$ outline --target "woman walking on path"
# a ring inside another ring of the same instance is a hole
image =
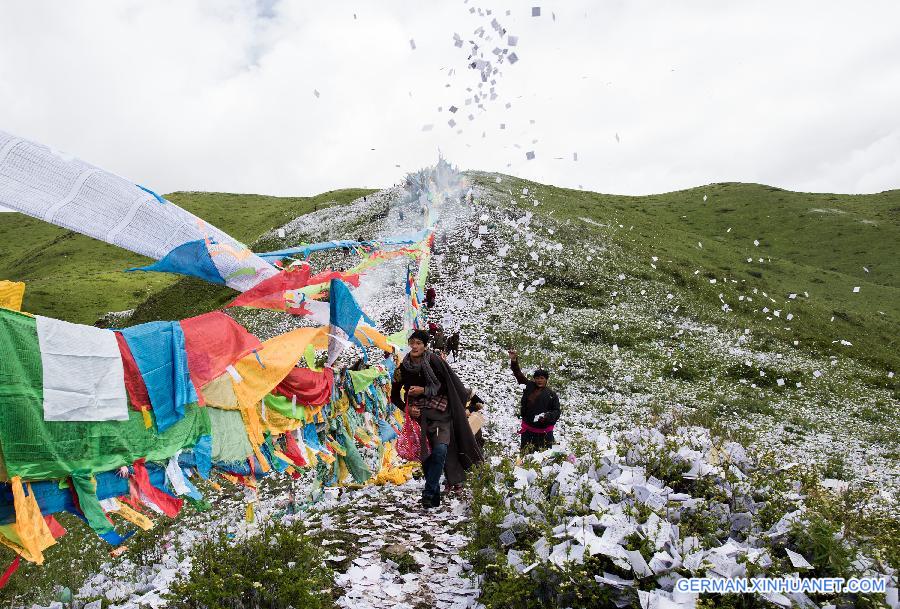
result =
[[[421,442],[421,459],[426,481],[421,500],[425,507],[439,507],[441,498],[440,489],[440,473],[444,472],[448,486],[460,485],[465,480],[465,471],[483,460],[483,456],[468,423],[466,405],[470,394],[451,367],[439,356],[426,349],[430,338],[425,330],[415,330],[408,339],[409,352],[398,367],[392,387],[392,402],[420,423],[422,433]]]
[[[549,372],[542,369],[535,370],[531,381],[524,375],[519,366],[517,351],[511,350],[509,353],[511,370],[519,384],[525,386],[520,404],[521,433],[521,451],[526,452],[534,452],[551,448],[554,442],[553,429],[561,413],[558,395],[547,386]]]

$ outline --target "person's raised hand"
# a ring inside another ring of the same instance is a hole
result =
[[[518,352],[515,350],[509,350],[508,352],[510,359],[510,361],[514,362],[518,360]]]

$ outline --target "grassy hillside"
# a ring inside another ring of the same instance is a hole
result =
[[[721,183],[666,194],[638,197],[612,196],[536,184],[504,176],[498,186],[489,175],[483,182],[505,193],[508,189],[526,209],[572,223],[573,236],[600,237],[621,247],[627,261],[619,271],[631,277],[672,281],[692,294],[683,307],[738,328],[762,329],[777,341],[821,354],[841,354],[896,371],[900,363],[897,329],[900,324],[900,259],[896,256],[900,235],[900,189],[872,195],[844,195],[797,193],[757,184]],[[606,285],[615,285],[615,277],[606,277]],[[533,197],[542,201],[540,207],[532,207]],[[723,303],[731,310],[722,312]]]
[[[1,213],[0,218],[0,278],[27,282],[24,309],[30,312],[52,316],[79,323],[91,324],[107,312],[132,309],[152,294],[176,284],[175,276],[153,273],[123,273],[124,269],[149,263],[150,259],[18,213]],[[168,199],[225,231],[240,241],[250,243],[268,230],[300,215],[324,206],[344,204],[373,191],[362,189],[344,189],[323,193],[313,197],[277,197],[220,193],[175,193],[166,195]]]
[[[612,605],[609,590],[595,587],[594,577],[612,564],[588,555],[541,575],[536,549],[542,534],[547,548],[560,542],[574,515],[613,513],[604,501],[589,506],[596,472],[610,463],[596,460],[608,444],[597,440],[597,429],[646,442],[640,449],[627,441],[617,446],[620,462],[632,467],[644,461],[660,480],[667,475],[655,447],[684,448],[679,432],[691,436],[705,426],[717,443],[735,439],[770,467],[758,470],[760,483],[740,476],[764,500],[752,508],[753,535],[765,539],[778,487],[803,500],[804,522],[790,531],[792,549],[813,557],[815,574],[832,573],[853,533],[882,564],[900,565],[897,520],[900,382],[890,376],[900,362],[896,329],[900,323],[900,279],[897,255],[900,191],[858,196],[793,193],[754,184],[720,184],[647,197],[617,197],[551,187],[506,176],[472,174],[480,188],[474,215],[482,226],[465,229],[466,259],[433,273],[445,281],[466,273],[471,253],[477,257],[476,288],[486,301],[487,320],[471,316],[489,335],[480,341],[499,369],[506,367],[505,348],[518,349],[524,370],[550,369],[552,386],[560,393],[563,414],[556,428],[570,440],[570,455],[558,468],[539,460],[534,483],[512,473],[516,459],[493,461],[483,480],[474,482],[469,557],[482,577],[480,602],[491,608],[534,604],[580,607]],[[738,505],[722,477],[707,487],[712,504],[679,516],[679,535],[738,539],[728,520],[700,531],[693,516],[714,514],[713,503]],[[758,598],[712,596],[697,606],[762,607],[770,604]],[[540,515],[518,529],[513,544],[498,542],[506,518]],[[685,483],[687,463],[668,470],[673,489]],[[566,461],[584,465],[584,482],[572,482]],[[833,600],[837,606],[877,606],[871,598]],[[852,489],[843,493],[822,492],[837,479]],[[785,496],[778,515],[801,506]],[[638,493],[624,501],[641,511]],[[462,322],[465,337],[481,330]],[[530,505],[541,495],[549,498],[545,505]],[[671,518],[671,502],[661,517]],[[695,498],[708,491],[689,490]]]
[[[726,302],[731,310],[721,316],[736,326],[762,324],[775,339],[823,353],[849,354],[874,364],[897,369],[899,353],[896,329],[900,320],[900,261],[895,253],[900,237],[900,190],[862,196],[796,193],[757,184],[721,183],[660,195],[636,197],[606,195],[542,185],[504,176],[501,191],[511,190],[526,206],[535,197],[543,203],[532,211],[570,222],[584,235],[601,235],[623,245],[633,263],[625,272],[647,278],[658,276],[690,288],[695,297],[687,306],[715,312]],[[146,258],[19,214],[0,214],[0,278],[27,281],[25,310],[90,324],[106,312],[135,308],[153,295],[152,302],[164,301],[176,317],[200,313],[231,298],[232,290],[160,274],[123,274],[123,269],[149,262]],[[323,205],[346,203],[372,191],[351,188],[302,199],[216,193],[173,193],[168,198],[248,244],[269,229]],[[144,306],[134,321],[142,321],[141,311],[160,308]],[[493,184],[493,175],[482,174],[485,182]],[[192,299],[179,299],[179,293],[192,293]]]
[[[900,320],[900,262],[895,251],[900,238],[900,190],[862,196],[796,193],[757,184],[721,183],[660,195],[636,197],[606,195],[542,185],[503,176],[502,186],[494,183],[493,174],[475,174],[502,192],[509,190],[526,209],[572,223],[575,235],[600,236],[622,246],[630,262],[620,271],[642,278],[657,277],[691,289],[692,297],[684,306],[719,317],[735,327],[763,327],[775,340],[823,354],[846,354],[881,367],[898,368],[897,327]],[[201,313],[230,299],[232,290],[160,274],[123,274],[123,269],[149,262],[146,258],[19,214],[0,214],[0,278],[27,281],[25,310],[89,324],[108,311],[132,309],[151,298],[138,312],[134,322],[157,317],[161,306],[172,318]],[[372,191],[351,188],[302,199],[215,193],[173,193],[169,199],[249,244],[269,229],[320,206],[345,203]],[[529,205],[535,197],[543,203],[539,208]]]

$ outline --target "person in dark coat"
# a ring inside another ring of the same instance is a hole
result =
[[[451,354],[452,352],[454,362],[458,361],[459,354],[459,350],[460,332],[456,331],[447,338],[444,353]]]
[[[433,334],[433,349],[440,354],[442,354],[446,352],[447,337],[445,335],[442,327],[436,324]]]
[[[426,291],[425,303],[430,309],[435,306],[436,298],[436,291],[434,287],[429,286]]]
[[[470,394],[453,370],[440,356],[427,350],[430,337],[425,330],[417,330],[410,335],[408,342],[410,350],[398,367],[392,387],[392,402],[419,422],[421,427],[422,466],[425,476],[425,486],[422,496],[422,504],[427,508],[439,506],[441,501],[440,480],[442,471],[449,486],[461,485],[464,480],[466,471],[483,460],[483,454],[468,423],[466,405]]]
[[[521,436],[521,450],[526,453],[544,450],[552,447],[554,440],[553,433],[554,425],[558,421],[561,411],[558,395],[547,386],[549,371],[539,369],[534,372],[532,379],[528,379],[521,371],[518,360],[518,353],[514,350],[509,352],[511,369],[518,383],[525,386],[520,405],[521,428],[519,432]]]

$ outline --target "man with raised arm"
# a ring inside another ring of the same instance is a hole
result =
[[[511,349],[509,353],[511,370],[519,384],[525,386],[520,404],[521,433],[521,450],[525,453],[533,452],[550,448],[554,443],[553,429],[561,413],[559,399],[556,393],[547,386],[549,371],[542,369],[538,369],[532,374],[532,379],[528,379],[522,372],[519,365],[517,351]]]

